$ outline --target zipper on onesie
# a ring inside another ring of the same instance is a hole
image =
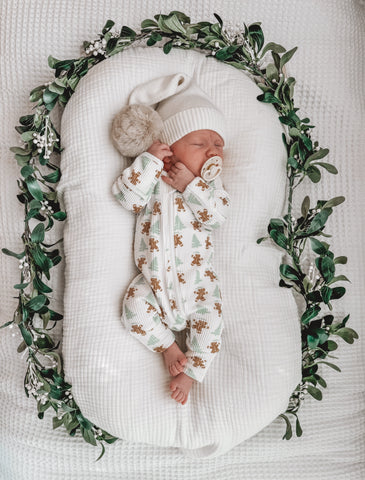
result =
[[[180,287],[177,275],[176,264],[176,259],[174,237],[174,214],[175,194],[175,190],[170,196],[171,198],[168,202],[169,224],[172,229],[172,236],[170,233],[169,238],[170,242],[169,243],[171,255],[173,258],[171,258],[171,264],[174,290],[176,297],[176,301],[178,310],[185,318],[185,314],[183,304],[181,297]]]

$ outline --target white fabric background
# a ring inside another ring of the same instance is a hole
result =
[[[178,9],[190,15],[193,21],[214,20],[213,12],[217,12],[226,21],[261,21],[266,40],[283,44],[286,48],[299,47],[290,64],[292,74],[296,78],[295,99],[303,118],[308,115],[316,127],[312,135],[331,150],[328,159],[339,168],[339,176],[326,174],[318,186],[306,181],[297,195],[296,213],[304,195],[309,194],[312,201],[344,195],[347,201],[335,210],[325,229],[335,237],[330,239],[331,249],[338,255],[348,255],[349,261],[339,272],[347,275],[353,283],[346,283],[347,293],[334,307],[339,320],[347,313],[352,313],[349,325],[359,332],[360,340],[350,347],[340,340],[336,354],[342,374],[329,369],[321,370],[328,383],[322,403],[309,398],[300,413],[304,437],[287,442],[280,439],[286,428],[281,420],[276,421],[258,434],[221,457],[205,460],[186,459],[176,449],[121,442],[109,447],[105,457],[95,465],[96,450],[79,439],[69,439],[64,431],[52,431],[50,415],[41,421],[37,419],[34,401],[25,397],[22,385],[25,369],[24,360],[15,352],[20,338],[13,339],[8,330],[1,332],[1,415],[0,475],[2,480],[43,478],[172,479],[188,478],[247,479],[308,479],[316,475],[324,479],[361,479],[365,475],[364,458],[364,380],[362,336],[364,332],[362,310],[365,285],[361,268],[364,264],[364,199],[362,182],[365,177],[363,128],[364,120],[364,2],[321,1],[291,2],[284,0],[241,3],[237,1],[135,2],[126,5],[116,1],[33,1],[1,2],[1,158],[3,169],[1,180],[1,247],[21,252],[24,213],[22,205],[17,201],[19,169],[8,148],[17,144],[19,139],[14,129],[19,117],[30,112],[28,93],[34,87],[53,78],[46,61],[49,54],[61,59],[79,57],[79,44],[86,39],[92,39],[108,18],[137,29],[141,21],[158,13]],[[12,286],[20,280],[15,259],[1,255],[1,324],[11,319],[16,306],[15,291]],[[54,309],[62,312],[63,272],[61,264],[52,271]],[[54,228],[50,240],[57,241],[62,235],[62,230]]]

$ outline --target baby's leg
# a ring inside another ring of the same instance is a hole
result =
[[[139,274],[132,282],[128,288],[123,303],[123,309],[122,322],[129,331],[131,335],[138,339],[143,344],[153,352],[163,353],[165,363],[171,375],[176,376],[182,371],[187,360],[185,356],[176,343],[174,335],[167,325],[162,319],[162,313],[153,291],[143,275]]]
[[[132,335],[152,351],[161,353],[173,344],[175,340],[175,336],[165,323],[162,322],[161,315],[161,311],[153,291],[143,275],[139,274],[132,282],[128,288],[123,301],[123,311],[121,319],[124,325]]]

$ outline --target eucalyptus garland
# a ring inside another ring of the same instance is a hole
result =
[[[336,264],[347,264],[346,256],[335,257],[328,243],[317,238],[331,236],[323,232],[327,220],[334,208],[344,201],[344,197],[336,197],[329,200],[318,200],[312,207],[309,197],[305,197],[301,205],[301,215],[297,218],[292,215],[293,191],[306,177],[315,184],[321,180],[320,167],[332,174],[338,173],[334,166],[321,160],[330,152],[327,148],[320,148],[318,141],[312,141],[310,119],[298,117],[293,98],[295,79],[286,75],[285,66],[298,48],[288,50],[272,41],[264,46],[264,35],[259,21],[250,25],[223,25],[222,19],[214,13],[217,23],[203,21],[191,25],[189,16],[174,10],[167,15],[159,14],[142,22],[140,34],[125,25],[119,32],[111,30],[115,23],[109,19],[96,39],[84,43],[82,58],[67,60],[48,59],[49,66],[55,70],[55,80],[37,87],[30,92],[30,101],[34,103],[35,114],[22,116],[16,129],[21,135],[23,146],[10,148],[22,170],[18,185],[21,192],[17,197],[25,209],[25,230],[21,237],[25,248],[19,254],[3,248],[1,252],[19,259],[20,283],[13,286],[18,293],[18,304],[12,320],[0,327],[18,328],[23,339],[17,351],[27,353],[27,369],[24,382],[25,393],[36,398],[39,419],[51,406],[56,413],[53,419],[53,429],[63,425],[72,437],[79,431],[87,443],[101,446],[100,459],[105,451],[104,443],[112,443],[118,439],[85,418],[72,396],[72,387],[65,379],[59,344],[52,338],[51,331],[63,316],[50,308],[49,294],[53,291],[43,280],[43,275],[50,281],[50,270],[62,260],[58,249],[52,249],[62,238],[54,244],[45,244],[45,235],[53,226],[55,221],[66,220],[66,212],[61,211],[56,189],[52,187],[61,178],[61,170],[50,160],[62,152],[60,136],[50,117],[51,111],[57,106],[65,106],[77,87],[79,81],[95,65],[135,44],[158,45],[167,55],[172,48],[201,50],[209,56],[246,72],[262,91],[256,100],[273,104],[286,131],[281,137],[287,150],[288,212],[284,217],[269,219],[268,236],[258,239],[257,244],[269,238],[285,252],[289,263],[280,264],[280,286],[293,289],[305,303],[301,319],[302,347],[302,380],[290,397],[287,410],[279,416],[285,420],[286,430],[283,439],[292,438],[292,428],[289,415],[296,417],[296,435],[301,436],[302,432],[297,413],[307,393],[321,401],[322,393],[319,387],[326,388],[326,381],[318,374],[320,363],[339,371],[339,367],[325,360],[338,345],[332,338],[339,337],[351,345],[358,337],[357,332],[346,326],[349,315],[339,321],[331,314],[333,301],[341,298],[345,293],[345,287],[332,285],[340,281],[349,281],[345,275],[335,275]],[[308,268],[302,255],[308,240],[315,258]],[[31,231],[29,224],[31,219],[39,221]],[[41,167],[50,169],[51,173],[45,175]]]

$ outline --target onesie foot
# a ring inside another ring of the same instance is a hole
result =
[[[165,364],[169,371],[172,376],[176,376],[183,371],[184,367],[187,362],[187,359],[183,352],[180,349],[176,342],[175,342],[162,353],[164,358]]]
[[[194,381],[193,379],[184,373],[181,373],[175,377],[170,383],[170,390],[172,391],[171,398],[175,399],[175,400],[183,405],[185,405],[188,399],[189,392]]]

